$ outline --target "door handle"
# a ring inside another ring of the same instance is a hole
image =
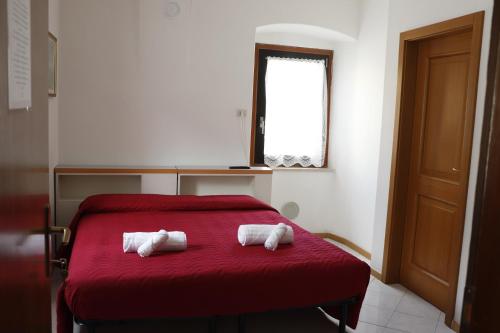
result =
[[[70,241],[71,235],[71,231],[68,227],[58,226],[49,226],[48,231],[49,234],[55,234],[62,233],[62,239],[61,244],[64,245],[68,245]]]
[[[452,167],[452,171],[455,172],[460,172],[460,170],[456,168]]]
[[[62,234],[62,239],[61,244],[64,245],[68,245],[70,241],[71,237],[71,231],[68,227],[56,226],[49,226],[45,229],[39,230],[35,230],[31,231],[31,234],[47,234],[47,236],[53,234]]]
[[[59,267],[64,278],[67,274],[67,258],[51,259],[50,256],[50,244],[49,246],[50,235],[62,233],[62,238],[61,245],[68,245],[70,241],[71,237],[71,231],[68,227],[58,226],[50,226],[50,207],[48,204],[45,208],[45,221],[43,230],[39,230],[34,232],[43,234],[45,239],[45,258],[46,276],[49,277],[51,276],[51,266],[54,265]]]

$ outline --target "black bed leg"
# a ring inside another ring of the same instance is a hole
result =
[[[339,321],[339,333],[346,333],[346,325],[348,313],[348,304],[347,302],[343,302],[340,307],[341,307],[341,313]]]
[[[89,333],[94,333],[96,332],[95,325],[90,324],[86,324],[84,327],[86,328],[86,332]]]
[[[217,318],[218,317],[214,316],[209,319],[209,333],[216,333],[217,329]]]
[[[237,320],[238,318],[238,333],[244,333],[245,331],[245,323],[244,316],[243,314],[239,314]]]

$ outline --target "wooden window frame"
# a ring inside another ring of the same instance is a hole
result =
[[[327,100],[327,117],[326,121],[327,131],[326,136],[325,157],[323,166],[319,167],[309,166],[311,167],[292,166],[305,169],[321,169],[328,168],[328,156],[330,133],[330,121],[331,99],[332,72],[333,64],[333,50],[311,48],[297,47],[278,45],[255,43],[255,50],[254,73],[253,95],[252,122],[250,148],[250,164],[253,166],[267,166],[263,163],[258,163],[255,161],[256,155],[256,133],[258,125],[257,115],[258,111],[259,95],[259,80],[261,57],[264,57],[266,52],[279,53],[286,57],[290,57],[296,55],[308,55],[327,60],[327,91],[328,95]]]

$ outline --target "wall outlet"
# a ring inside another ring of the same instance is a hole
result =
[[[238,117],[246,117],[247,115],[247,110],[245,109],[238,109],[236,113]]]

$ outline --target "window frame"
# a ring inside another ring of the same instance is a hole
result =
[[[250,162],[251,166],[267,166],[264,162],[263,155],[264,148],[263,135],[257,135],[257,131],[259,127],[259,116],[263,115],[265,121],[265,80],[261,79],[261,75],[264,79],[266,66],[261,66],[262,62],[267,64],[267,56],[275,56],[289,58],[320,59],[325,60],[327,79],[327,117],[326,121],[327,131],[326,135],[325,158],[323,166],[319,167],[310,166],[305,168],[300,165],[295,165],[291,167],[277,167],[288,169],[298,168],[305,169],[323,169],[328,168],[328,156],[330,133],[331,88],[332,83],[333,55],[333,50],[268,44],[256,43],[255,48],[253,95],[252,118],[250,149]],[[261,163],[256,161],[258,157],[256,152],[260,150]]]

